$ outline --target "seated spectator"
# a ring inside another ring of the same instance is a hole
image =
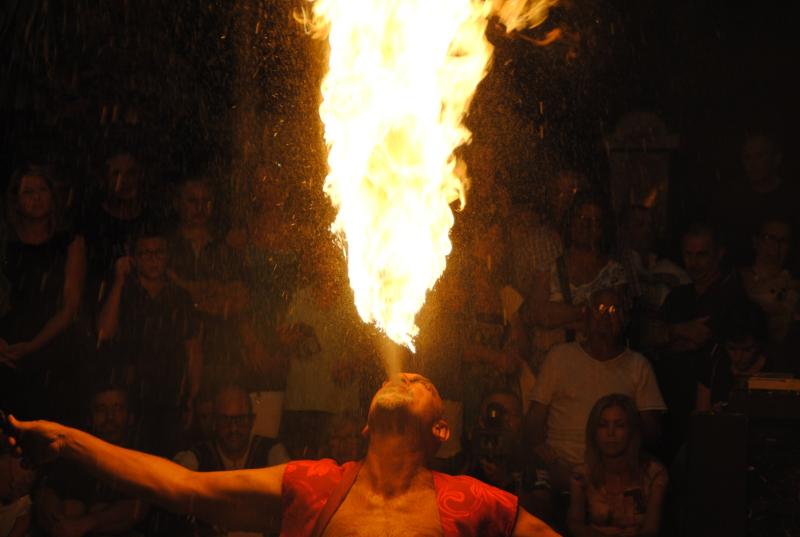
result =
[[[24,537],[28,535],[31,524],[31,499],[29,494],[34,483],[35,472],[22,468],[21,459],[13,456],[9,451],[3,449],[0,453],[0,537]]]
[[[659,535],[663,502],[668,482],[668,475],[665,467],[642,451],[642,434],[639,413],[633,400],[628,396],[620,394],[610,394],[599,399],[592,409],[586,424],[586,448],[585,463],[574,470],[570,483],[570,503],[567,526],[574,537],[587,537],[601,535],[620,535],[642,537]]]
[[[190,470],[203,472],[260,468],[286,463],[290,460],[283,445],[272,439],[252,434],[254,416],[250,397],[244,389],[238,386],[230,385],[221,388],[216,394],[213,401],[214,429],[211,439],[195,444],[190,450],[181,452],[175,455],[174,460]],[[262,534],[249,532],[228,532],[220,528],[213,528],[205,524],[192,521],[188,535],[206,535],[234,537],[256,537]],[[182,529],[175,532],[182,533]]]
[[[510,392],[495,392],[486,397],[482,403],[479,421],[470,433],[470,458],[466,473],[496,487],[518,495],[521,493],[523,474],[526,469],[525,459],[522,447],[522,405],[518,396]]]
[[[322,458],[332,458],[339,464],[344,464],[345,462],[362,460],[366,453],[366,439],[363,433],[363,419],[352,413],[345,413],[332,416],[327,425],[325,437],[326,441],[321,451]]]
[[[5,410],[21,416],[55,416],[72,418],[50,403],[68,406],[69,374],[77,364],[66,362],[70,355],[66,348],[68,332],[78,313],[86,269],[85,244],[82,236],[60,230],[60,204],[56,198],[50,168],[30,165],[19,169],[12,175],[7,191],[5,215],[9,233],[2,270],[9,283],[9,307],[0,320],[0,401]]]
[[[206,373],[204,385],[234,380],[240,375],[238,368],[245,357],[241,351],[244,338],[240,337],[239,317],[246,310],[250,299],[248,290],[244,283],[242,264],[235,253],[213,226],[214,197],[209,180],[201,177],[187,177],[178,185],[174,206],[179,218],[178,227],[169,239],[170,258],[169,263],[169,275],[173,282],[190,294],[198,312],[203,337],[202,342]]]
[[[786,268],[787,255],[789,254],[792,237],[791,228],[788,221],[770,218],[763,222],[753,240],[755,251],[755,259],[754,264],[739,271],[745,291],[750,299],[761,307],[767,316],[770,343],[780,345],[786,336],[798,302],[798,283]]]
[[[87,282],[85,300],[89,315],[94,315],[105,300],[104,294],[110,289],[114,275],[114,263],[120,257],[129,255],[128,246],[131,235],[138,229],[145,218],[144,182],[145,176],[141,165],[137,158],[127,149],[119,149],[111,152],[104,164],[101,200],[89,200],[84,214],[79,218],[78,229],[86,237],[87,247]]]
[[[768,362],[765,352],[767,333],[766,319],[756,305],[744,303],[723,315],[719,336],[720,343],[715,345],[702,363],[697,385],[695,409],[699,411],[720,411],[724,409],[738,378],[756,374],[765,368]]]
[[[704,224],[698,224],[689,228],[682,238],[682,248],[685,267],[692,280],[691,284],[676,287],[668,295],[659,313],[661,323],[659,330],[651,330],[651,345],[659,349],[660,360],[656,363],[656,371],[669,411],[667,423],[669,443],[667,459],[684,443],[690,414],[695,407],[696,385],[696,373],[698,365],[708,355],[719,338],[719,329],[723,314],[746,300],[746,296],[735,271],[725,270],[722,264],[724,249],[717,239],[714,229]]]
[[[722,242],[727,249],[730,261],[737,267],[752,262],[752,245],[751,238],[752,230],[768,218],[787,219],[795,228],[798,222],[797,201],[800,197],[800,185],[786,177],[781,173],[782,157],[781,142],[775,134],[766,130],[754,130],[747,134],[741,148],[742,179],[730,182],[713,198],[709,219],[720,226]]]
[[[65,535],[81,536],[92,534],[127,536],[139,535],[135,527],[146,515],[149,508],[139,500],[125,497],[97,480],[77,465],[63,461],[57,461],[47,468],[41,485],[34,497],[35,516],[38,525],[46,535],[57,537]],[[98,387],[91,396],[88,429],[91,433],[111,444],[132,448],[134,417],[130,410],[130,402],[126,391],[120,387],[108,385]]]
[[[197,471],[215,471],[272,466],[288,462],[289,458],[284,447],[276,440],[252,434],[254,416],[250,396],[242,387],[230,385],[221,388],[216,394],[213,400],[213,409],[214,427],[211,439],[197,443],[190,450],[180,452],[173,458],[186,468]]]
[[[175,453],[183,429],[189,426],[190,409],[199,390],[202,362],[198,325],[189,294],[168,280],[166,272],[170,252],[166,238],[157,228],[140,230],[132,242],[133,256],[121,256],[115,264],[115,278],[98,317],[98,342],[116,364],[120,375],[130,386],[142,403],[142,424],[152,449],[159,454]]]
[[[592,293],[599,289],[622,286],[626,283],[625,272],[621,264],[611,259],[609,253],[612,247],[610,216],[605,203],[595,196],[583,196],[576,200],[570,212],[565,253],[552,263],[547,271],[540,271],[534,279],[528,305],[525,309],[529,323],[534,326],[533,341],[533,361],[537,367],[553,344],[575,340],[584,328],[584,316],[583,309]]]
[[[549,475],[550,482],[556,491],[568,491],[570,471],[584,461],[585,441],[585,425],[594,404],[601,397],[610,393],[622,393],[632,397],[641,416],[645,438],[651,444],[655,444],[658,436],[658,416],[666,409],[653,371],[648,361],[641,355],[626,347],[624,335],[625,320],[621,292],[612,288],[594,292],[584,310],[586,326],[584,341],[556,345],[549,351],[533,389],[533,401],[526,420],[530,445],[534,454],[541,459]]]

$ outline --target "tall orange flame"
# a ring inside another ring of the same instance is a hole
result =
[[[478,84],[487,71],[493,48],[484,36],[489,15],[497,14],[510,30],[543,21],[550,0],[521,1],[473,0],[315,0],[311,25],[319,36],[327,35],[330,45],[329,70],[322,84],[323,101],[320,109],[328,151],[329,172],[323,188],[339,211],[332,229],[345,241],[349,277],[359,315],[367,322],[375,323],[390,339],[413,350],[413,341],[418,332],[414,319],[432,286],[443,272],[451,246],[448,234],[454,220],[450,205],[456,201],[465,202],[465,187],[455,172],[454,149],[470,140],[471,132],[461,123]]]

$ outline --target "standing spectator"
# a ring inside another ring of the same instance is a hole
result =
[[[722,243],[727,249],[729,259],[736,266],[744,265],[752,261],[752,244],[750,240],[752,231],[762,222],[768,218],[788,219],[794,229],[798,223],[797,201],[800,197],[800,185],[781,174],[782,154],[781,144],[776,134],[763,130],[757,130],[747,134],[741,149],[741,162],[745,179],[725,186],[713,199],[709,217],[710,221],[719,226],[722,234]]]
[[[212,225],[214,198],[209,180],[201,177],[187,177],[179,184],[174,203],[179,219],[177,230],[168,240],[171,254],[169,275],[178,286],[189,292],[197,309],[201,325],[202,343],[206,371],[204,384],[214,385],[236,379],[243,359],[240,333],[242,316],[249,304],[249,292],[244,283],[242,265],[236,254]]]
[[[724,313],[745,301],[746,297],[735,271],[724,271],[722,265],[724,249],[718,240],[714,229],[707,225],[698,224],[689,228],[682,238],[682,249],[685,268],[692,279],[691,284],[676,287],[669,293],[659,313],[661,323],[653,326],[658,330],[650,330],[651,344],[660,348],[660,358],[656,365],[656,372],[669,409],[668,429],[669,449],[672,454],[684,443],[689,416],[695,405],[697,369],[719,339],[719,329]]]
[[[528,320],[534,327],[532,342],[535,364],[539,365],[549,349],[555,344],[575,340],[584,327],[584,307],[592,293],[599,289],[624,286],[626,280],[624,268],[609,256],[612,249],[611,227],[609,210],[600,198],[589,195],[576,200],[570,212],[566,245],[566,252],[552,263],[547,271],[540,271],[535,278],[526,311]]]
[[[753,239],[756,254],[754,264],[740,270],[741,279],[748,297],[762,308],[768,319],[769,339],[771,344],[780,345],[786,336],[793,318],[798,301],[798,283],[786,268],[787,255],[789,254],[792,237],[790,224],[784,220],[769,218],[761,224],[757,234]]]
[[[110,289],[114,274],[114,263],[120,257],[131,254],[127,251],[129,238],[145,218],[144,183],[144,175],[140,162],[129,150],[123,149],[111,153],[104,163],[102,198],[96,206],[92,204],[94,200],[89,200],[90,205],[80,219],[78,229],[86,237],[88,266],[86,294],[85,298],[89,316],[96,314],[105,299],[104,295]]]
[[[142,403],[142,423],[154,450],[159,453],[174,453],[183,428],[187,427],[193,402],[199,390],[202,367],[202,353],[199,341],[199,330],[190,296],[185,291],[169,281],[166,274],[169,255],[168,243],[163,233],[155,229],[142,229],[133,240],[133,256],[120,257],[116,262],[114,281],[98,317],[98,340],[106,349]]]
[[[573,537],[592,537],[600,535],[622,535],[636,537],[655,537],[659,534],[663,503],[668,482],[668,476],[665,467],[642,451],[640,418],[635,403],[630,397],[620,394],[610,394],[598,400],[591,410],[586,426],[586,462],[574,471],[570,484],[570,505],[568,519],[568,526]]]
[[[645,438],[649,443],[655,443],[658,436],[658,417],[666,408],[651,366],[643,356],[626,347],[624,337],[623,299],[621,293],[613,288],[594,293],[585,309],[586,337],[584,341],[557,345],[550,350],[543,364],[533,392],[533,403],[526,419],[532,451],[543,461],[555,490],[566,491],[569,486],[569,476],[572,469],[584,461],[585,439],[585,424],[597,399],[610,393],[624,393],[632,398],[642,418]]]
[[[86,272],[85,244],[82,236],[60,230],[60,205],[56,198],[50,169],[42,166],[24,166],[12,175],[7,191],[5,215],[9,226],[9,238],[2,269],[10,284],[8,310],[0,320],[0,401],[5,409],[27,416],[64,416],[63,409],[55,407],[73,399],[64,393],[70,383],[70,372],[76,364],[64,363],[70,355],[67,348],[68,329],[77,316]]]
[[[42,484],[35,494],[34,503],[38,525],[47,536],[60,537],[66,535],[74,536],[95,535],[133,537],[140,534],[134,528],[147,514],[149,508],[139,500],[125,497],[106,485],[101,483],[80,467],[66,461],[59,461],[46,468]],[[91,394],[88,416],[88,431],[109,443],[129,448],[133,446],[134,420],[126,390],[114,385],[100,385]]]

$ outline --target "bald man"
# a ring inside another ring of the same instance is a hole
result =
[[[60,456],[81,463],[100,478],[113,482],[120,488],[173,511],[193,515],[208,522],[233,529],[268,532],[281,528],[281,536],[295,537],[391,536],[517,536],[546,537],[557,536],[549,527],[517,505],[517,497],[466,476],[452,477],[429,470],[426,464],[450,432],[443,415],[443,403],[431,381],[420,375],[405,373],[386,381],[371,401],[365,434],[370,442],[365,460],[340,466],[331,460],[294,462],[265,469],[196,473],[163,459],[114,446],[81,431],[47,421],[23,422],[10,418],[12,434],[6,441],[21,448],[22,455],[37,461]]]

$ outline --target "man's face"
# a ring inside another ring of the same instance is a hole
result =
[[[593,295],[588,306],[589,328],[590,332],[594,334],[602,334],[613,339],[618,338],[623,333],[623,302],[621,296],[615,291],[610,289],[598,292]]]
[[[573,171],[564,171],[559,173],[558,177],[552,180],[548,195],[548,200],[553,217],[559,219],[563,217],[572,204],[582,185],[583,179],[581,175]]]
[[[713,238],[708,233],[704,233],[697,235],[689,235],[684,238],[682,246],[683,250],[683,259],[687,272],[694,282],[702,282],[713,276],[719,269],[722,256],[722,251],[714,242]]]
[[[147,279],[152,280],[162,279],[166,272],[168,257],[168,248],[166,239],[159,237],[153,237],[151,238],[141,238],[136,241],[134,252],[134,257],[136,269],[139,275]]]
[[[121,390],[110,390],[96,394],[91,405],[91,430],[98,437],[113,444],[122,444],[125,439],[130,420],[127,397]]]
[[[373,431],[382,428],[392,428],[401,423],[415,423],[423,433],[432,432],[431,436],[424,435],[423,441],[445,441],[449,435],[449,430],[446,423],[443,419],[443,403],[435,387],[430,380],[421,375],[410,373],[402,373],[392,377],[384,383],[374,396],[370,405],[368,420],[368,428]]]
[[[745,173],[751,184],[755,186],[769,182],[777,171],[780,164],[781,158],[775,149],[773,142],[766,137],[761,135],[749,137],[745,142],[742,149],[742,161]]]
[[[238,390],[226,390],[217,395],[214,402],[215,424],[215,432],[217,441],[224,452],[232,456],[240,456],[245,453],[248,447],[255,417],[247,400],[247,394]]]
[[[24,217],[36,220],[42,219],[48,217],[52,211],[52,192],[49,186],[43,177],[36,175],[29,175],[22,177],[20,183],[18,197],[18,203],[19,211]]]
[[[603,240],[603,209],[594,203],[584,203],[576,212],[571,223],[571,238],[574,245],[587,249],[594,248],[601,244]]]
[[[127,153],[122,153],[113,156],[107,160],[107,185],[110,197],[125,201],[130,201],[138,199],[141,179],[141,171],[137,161],[133,156]]]
[[[208,185],[202,181],[188,181],[181,187],[176,204],[176,208],[181,222],[183,224],[195,226],[205,225],[211,217],[213,208],[213,199]]]
[[[756,341],[751,335],[740,341],[736,342],[730,341],[726,341],[724,345],[727,352],[730,358],[733,371],[737,373],[744,373],[753,365],[758,357],[760,347]]]
[[[768,266],[777,267],[783,267],[789,250],[791,235],[789,227],[784,222],[770,221],[765,223],[762,227],[760,235],[755,239],[756,258],[758,262]]]

